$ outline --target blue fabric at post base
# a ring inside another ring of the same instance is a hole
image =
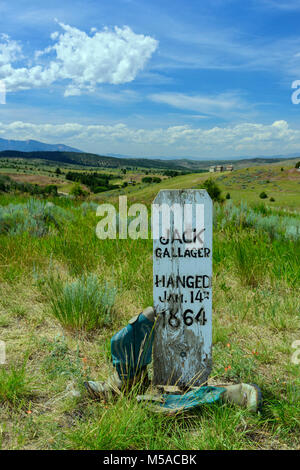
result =
[[[154,322],[150,321],[141,313],[136,320],[130,323],[124,328],[113,336],[111,340],[111,351],[113,364],[122,380],[131,379],[150,363],[152,359],[153,331]]]
[[[163,395],[164,403],[159,403],[160,407],[172,410],[176,410],[180,411],[189,409],[205,404],[210,404],[219,401],[223,392],[226,390],[222,387],[204,386],[186,393],[183,395],[177,395],[165,394]]]
[[[135,321],[130,322],[127,326],[113,336],[111,340],[111,351],[113,364],[117,371],[121,380],[131,379],[150,363],[152,359],[153,331],[154,322],[149,321],[143,314],[140,314]],[[166,408],[172,410],[183,410],[193,408],[202,404],[208,404],[219,401],[222,394],[226,389],[222,387],[204,386],[197,389],[193,390],[182,395],[163,394],[164,403],[159,404],[162,408]]]

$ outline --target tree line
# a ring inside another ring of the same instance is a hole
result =
[[[18,182],[13,180],[7,176],[0,176],[0,192],[9,192],[18,191],[22,193],[27,193],[31,195],[52,196],[58,196],[58,187],[55,185],[49,184],[51,185],[42,186],[35,184],[28,183],[22,182]]]
[[[80,183],[88,187],[92,193],[97,193],[113,189],[119,188],[119,185],[112,185],[110,180],[111,180],[117,177],[115,175],[107,174],[100,174],[96,172],[92,173],[85,173],[75,172],[69,171],[66,175],[66,180],[72,181],[76,183]]]

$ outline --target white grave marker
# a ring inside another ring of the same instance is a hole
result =
[[[0,340],[0,365],[6,363],[6,346],[5,342]]]
[[[153,379],[154,384],[186,386],[192,385],[199,386],[206,381],[211,371],[212,363],[212,237],[212,201],[206,190],[164,190],[159,192],[152,206],[153,256],[153,291],[154,307],[158,315],[155,331],[153,357],[154,374]]]

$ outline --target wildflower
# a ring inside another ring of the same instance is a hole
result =
[[[226,346],[229,348],[231,347],[231,344],[229,343],[228,342]]]
[[[26,412],[28,415],[32,414],[32,411],[31,410],[27,410]]]
[[[83,357],[82,360],[84,363],[87,363],[87,357]]]

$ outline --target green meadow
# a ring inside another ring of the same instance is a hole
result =
[[[23,194],[0,193],[0,340],[6,344],[6,363],[0,366],[0,449],[176,449],[300,449],[300,364],[296,364],[293,343],[300,340],[299,282],[300,278],[300,172],[295,171],[291,163],[269,165],[223,173],[190,174],[167,179],[157,184],[141,183],[83,199],[66,197],[33,198]],[[126,325],[128,320],[152,303],[152,240],[98,240],[95,230],[97,225],[96,208],[99,202],[112,202],[118,209],[118,196],[127,194],[129,204],[136,202],[150,204],[160,189],[200,188],[210,176],[221,188],[224,202],[214,203],[213,269],[213,370],[210,383],[255,383],[261,388],[264,401],[261,413],[254,415],[243,409],[232,405],[218,404],[202,407],[189,413],[167,416],[152,413],[135,399],[137,388],[128,395],[119,394],[113,401],[92,401],[85,393],[83,385],[84,380],[105,380],[113,371],[110,356],[110,337]],[[264,200],[259,197],[263,191],[268,195]]]

